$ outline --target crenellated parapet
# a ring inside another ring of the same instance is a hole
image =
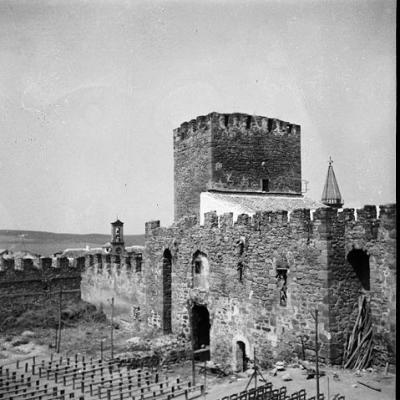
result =
[[[110,274],[113,269],[119,276],[122,270],[126,271],[127,273],[136,272],[141,272],[142,270],[143,255],[140,252],[134,253],[120,256],[116,255],[100,253],[94,254],[89,254],[79,258],[75,261],[80,263],[85,271],[91,270],[96,272],[97,274],[101,274],[106,271]]]
[[[367,205],[357,210],[350,208],[339,210],[328,207],[322,207],[315,210],[307,209],[296,209],[290,212],[284,210],[257,212],[253,215],[241,214],[235,220],[232,213],[226,213],[219,215],[213,211],[204,214],[204,225],[199,225],[196,216],[187,216],[180,219],[173,224],[171,228],[185,229],[196,227],[204,231],[211,229],[219,229],[221,232],[234,229],[246,229],[256,231],[265,230],[270,230],[274,228],[284,228],[288,230],[307,230],[328,237],[338,225],[349,228],[359,225],[363,226],[367,232],[368,237],[376,237],[379,227],[392,231],[396,228],[396,204],[389,204],[377,206]],[[170,228],[160,227],[160,221],[146,222],[146,237],[163,235]],[[377,210],[380,210],[378,215]]]
[[[213,114],[209,114],[205,116],[200,116],[188,122],[183,122],[178,128],[174,129],[173,134],[174,142],[182,141],[189,138],[193,135],[197,135],[202,133],[210,129],[211,125],[211,115]]]
[[[362,229],[364,240],[368,240],[377,239],[379,230],[386,230],[390,236],[394,239],[396,238],[396,204],[386,204],[377,206],[373,205],[366,205],[363,207],[358,209],[350,208],[346,208],[338,212],[338,220],[344,223],[347,230],[354,230],[358,227]]]
[[[63,257],[45,257],[27,258],[7,256],[0,257],[0,320],[11,315],[14,316],[19,315],[23,312],[32,307],[56,307],[58,303],[58,294],[61,290],[63,301],[70,301],[75,302],[81,300],[81,276],[84,266],[82,260]]]
[[[250,135],[259,133],[277,136],[300,136],[300,125],[291,123],[275,118],[270,118],[262,116],[245,114],[246,113],[233,113],[225,114],[213,112],[207,115],[198,117],[187,122],[183,122],[180,126],[174,130],[174,142],[178,142],[203,133],[214,128],[220,132],[233,135],[240,134],[245,135]]]
[[[83,261],[79,259],[72,259],[64,257],[48,257],[26,258],[7,256],[0,257],[0,281],[20,280],[21,278],[25,278],[42,280],[47,278],[56,276],[60,278],[65,277],[79,277],[84,266]]]

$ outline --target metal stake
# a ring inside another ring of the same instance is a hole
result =
[[[61,352],[60,351],[61,337],[61,318],[62,300],[62,288],[60,288],[59,297],[59,304],[58,323],[58,334],[57,349],[57,353]]]
[[[113,335],[113,329],[114,309],[114,297],[112,297],[111,302],[111,357],[113,360],[114,356],[114,352]]]
[[[207,364],[207,360],[205,358],[204,363],[204,390],[206,391],[207,378],[206,369]]]
[[[316,309],[315,312],[315,323],[316,323],[315,327],[316,331],[315,335],[316,351],[316,377],[317,395],[317,399],[319,399],[320,390],[319,383],[319,357],[318,350],[319,352],[318,345],[319,347],[318,340],[318,309]]]
[[[194,341],[193,322],[194,324],[193,318],[193,314],[191,306],[189,304],[189,308],[191,327],[191,335],[192,353],[192,378],[193,386],[197,385],[196,384],[195,371],[195,362],[194,345]]]

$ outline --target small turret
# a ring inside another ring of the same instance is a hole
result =
[[[322,200],[321,198],[322,203],[328,206],[335,208],[340,208],[343,206],[344,202],[340,192],[338,184],[335,175],[332,165],[333,161],[330,157],[329,164],[327,176],[322,195]]]

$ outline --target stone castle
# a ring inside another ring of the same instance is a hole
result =
[[[145,247],[140,253],[128,256],[124,251],[122,224],[118,232],[118,241],[114,240],[111,254],[90,254],[76,262],[80,269],[82,298],[96,304],[105,303],[107,297],[115,297],[117,314],[136,330],[149,329],[186,338],[195,348],[208,350],[207,358],[240,371],[256,349],[260,364],[297,355],[313,358],[315,354],[314,338],[315,330],[314,311],[319,310],[320,356],[327,362],[341,364],[344,347],[356,317],[359,294],[366,295],[370,305],[374,337],[374,364],[395,363],[396,266],[396,205],[366,206],[358,210],[342,208],[343,203],[331,163],[321,202],[312,200],[302,195],[300,126],[275,119],[243,114],[224,114],[212,113],[181,125],[174,133],[175,222],[169,227],[161,227],[159,221],[147,222],[145,228]],[[4,266],[0,275],[0,285],[4,275]],[[117,232],[115,225],[112,232],[115,240]]]

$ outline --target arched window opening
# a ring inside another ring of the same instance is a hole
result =
[[[199,250],[198,250],[193,254],[192,261],[193,269],[194,273],[199,274],[201,274],[203,270],[205,265],[205,261],[207,260],[207,255]]]
[[[162,272],[163,280],[163,332],[167,334],[172,332],[172,255],[169,249],[165,249],[163,256],[163,274]]]
[[[209,267],[207,255],[199,250],[197,250],[192,257],[192,269],[193,287],[198,288],[204,289],[208,290],[208,281]]]
[[[360,249],[355,249],[353,248],[346,257],[348,261],[352,266],[364,290],[370,290],[370,273],[369,256],[364,250]]]

